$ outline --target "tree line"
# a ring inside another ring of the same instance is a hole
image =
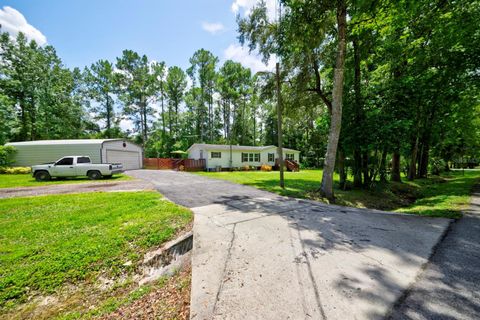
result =
[[[220,65],[218,57],[203,49],[196,51],[190,59],[190,67],[185,70],[177,66],[167,66],[165,62],[156,62],[132,50],[125,50],[114,62],[102,59],[81,70],[77,68],[70,70],[64,66],[52,46],[38,46],[34,41],[30,41],[21,33],[14,39],[6,33],[2,33],[0,39],[0,117],[1,123],[0,142],[49,139],[88,138],[108,138],[123,137],[130,138],[145,147],[146,156],[159,157],[169,157],[174,150],[185,150],[194,142],[243,144],[248,145],[276,144],[275,127],[272,108],[272,97],[264,93],[261,73],[256,75],[239,63],[229,60]],[[127,130],[121,130],[121,120],[129,120],[134,126]]]
[[[480,3],[475,1],[415,0],[392,1],[388,0],[282,0],[274,20],[262,0],[245,17],[238,17],[239,41],[261,55],[266,63],[274,57],[279,63],[280,97],[276,92],[276,73],[267,71],[255,73],[230,59],[222,63],[209,51],[201,49],[192,54],[187,70],[153,61],[133,50],[125,50],[115,61],[99,60],[83,70],[65,68],[51,45],[41,47],[21,34],[15,39],[2,32],[0,45],[0,142],[25,140],[93,137],[127,137],[145,146],[146,156],[169,157],[172,151],[185,150],[194,142],[253,145],[277,145],[278,133],[276,103],[282,101],[283,146],[301,150],[302,164],[307,167],[324,167],[323,194],[333,199],[333,171],[340,174],[340,187],[370,188],[379,181],[400,181],[403,175],[412,180],[448,169],[449,163],[460,158],[478,158],[480,146],[480,107],[478,86],[480,74],[480,37],[477,26],[480,19]],[[119,127],[122,120],[130,120],[134,127],[125,132]]]
[[[478,158],[480,138],[479,116],[480,106],[478,86],[480,82],[480,36],[478,32],[478,22],[480,18],[480,5],[479,1],[411,0],[394,1],[386,0],[324,0],[281,0],[275,20],[270,19],[266,4],[262,1],[253,8],[249,16],[238,19],[240,42],[261,53],[266,62],[273,55],[282,62],[282,90],[286,113],[300,125],[308,125],[323,136],[313,140],[325,142],[321,147],[326,153],[321,191],[327,198],[333,198],[332,177],[335,166],[340,176],[340,188],[346,188],[349,184],[347,178],[350,170],[353,187],[371,187],[378,181],[401,181],[402,170],[410,180],[425,177],[429,171],[436,173],[441,169],[449,170],[448,163],[460,157]],[[297,141],[308,141],[311,130],[297,130]],[[319,105],[324,109],[314,113],[315,124],[309,122],[307,115]],[[318,144],[313,143],[301,151],[308,157]]]

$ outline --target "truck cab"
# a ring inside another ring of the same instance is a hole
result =
[[[42,165],[32,166],[32,174],[36,179],[38,181],[45,181],[49,180],[53,177],[69,177],[86,176],[92,180],[99,179],[103,177],[108,178],[114,174],[123,172],[123,165],[118,163],[106,164],[92,164],[89,156],[67,156],[60,159],[55,162]]]

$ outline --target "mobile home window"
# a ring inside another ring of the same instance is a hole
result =
[[[287,153],[286,156],[286,160],[294,161],[294,154],[292,153]]]
[[[268,153],[268,162],[274,162],[275,160],[275,154],[273,153]]]
[[[242,153],[242,162],[260,162],[260,153]]]
[[[221,152],[211,152],[211,158],[221,158]]]

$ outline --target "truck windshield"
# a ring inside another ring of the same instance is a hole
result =
[[[90,163],[90,158],[88,157],[78,157],[77,159],[77,163]]]

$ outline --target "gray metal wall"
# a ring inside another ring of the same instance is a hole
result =
[[[45,163],[53,162],[65,156],[76,155],[84,155],[89,156],[94,163],[101,163],[101,144],[91,144],[64,144],[42,145],[14,145],[17,151],[14,157],[15,161],[13,166],[30,166]]]

